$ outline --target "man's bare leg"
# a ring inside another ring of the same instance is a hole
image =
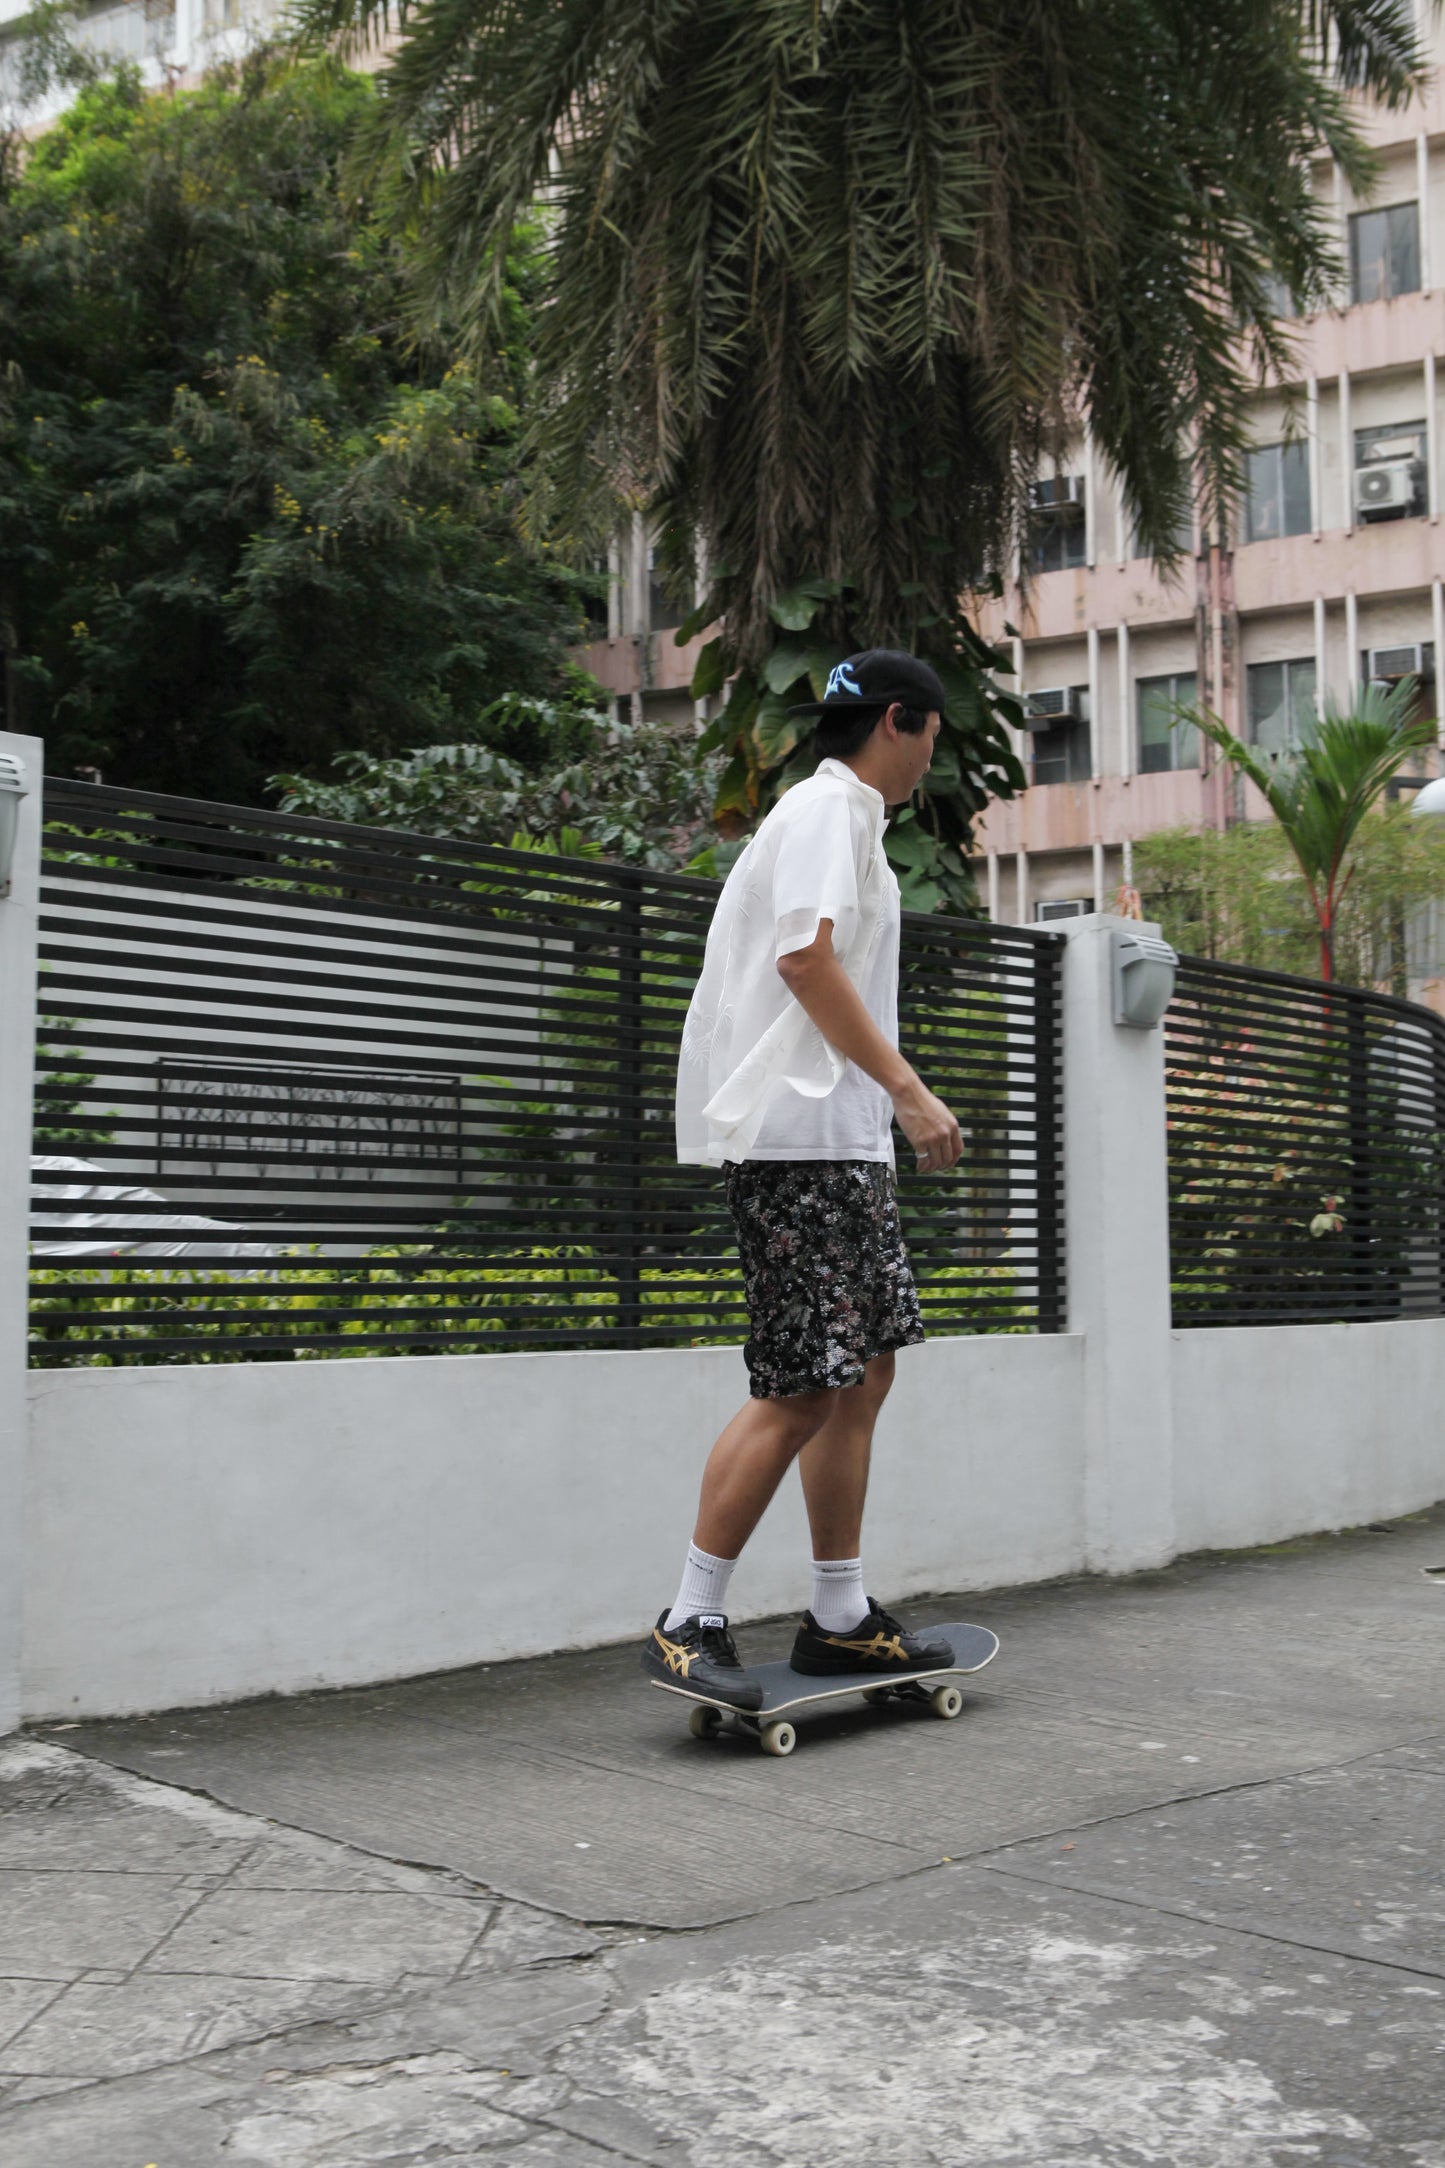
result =
[[[737,1559],[790,1465],[829,1421],[836,1401],[847,1396],[827,1390],[772,1399],[750,1399],[720,1434],[704,1470],[700,1505],[693,1541],[697,1549],[721,1559]]]
[[[859,1557],[873,1436],[877,1418],[893,1382],[895,1359],[891,1351],[870,1361],[860,1384],[837,1391],[827,1417],[798,1455],[815,1560],[852,1559]]]

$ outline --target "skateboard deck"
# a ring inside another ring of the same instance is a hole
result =
[[[955,1651],[952,1664],[889,1679],[869,1670],[814,1677],[794,1671],[786,1660],[747,1667],[747,1676],[763,1686],[763,1701],[756,1711],[739,1710],[681,1682],[652,1678],[649,1683],[692,1704],[688,1726],[696,1737],[712,1737],[727,1723],[758,1738],[765,1751],[775,1755],[791,1754],[797,1741],[792,1716],[816,1706],[858,1695],[877,1705],[891,1700],[928,1703],[937,1717],[948,1721],[962,1712],[963,1696],[950,1679],[982,1670],[998,1652],[999,1640],[989,1629],[965,1622],[950,1622],[918,1630],[924,1635],[945,1638]]]

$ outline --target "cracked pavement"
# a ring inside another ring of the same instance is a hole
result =
[[[1445,1506],[1384,1527],[1179,1565],[1114,1583],[1087,1579],[909,1606],[911,1617],[973,1615],[1002,1634],[1000,1659],[969,1685],[961,1719],[853,1705],[801,1723],[798,1752],[780,1763],[738,1737],[693,1741],[679,1708],[644,1685],[631,1647],[446,1674],[367,1690],[39,1729],[0,1745],[0,2168],[481,2168],[582,2168],[627,2162],[698,2168],[1257,2168],[1445,2168],[1444,1598]],[[746,1631],[744,1653],[784,1653],[792,1622]]]

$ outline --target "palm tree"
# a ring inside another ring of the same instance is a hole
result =
[[[1319,727],[1292,754],[1269,756],[1236,737],[1218,717],[1205,710],[1188,710],[1187,717],[1235,770],[1255,784],[1269,804],[1297,859],[1319,930],[1321,979],[1334,979],[1334,936],[1340,905],[1355,873],[1350,849],[1363,819],[1408,756],[1435,743],[1435,723],[1418,717],[1418,681],[1407,678],[1391,688],[1368,684],[1347,707],[1327,698]]]
[[[1169,566],[1198,484],[1219,516],[1239,483],[1249,404],[1263,373],[1290,382],[1290,337],[1275,315],[1280,284],[1306,312],[1332,295],[1337,245],[1309,190],[1309,160],[1328,153],[1355,191],[1368,191],[1377,171],[1349,102],[1352,88],[1400,104],[1424,79],[1408,0],[718,0],[293,0],[302,43],[359,47],[396,28],[371,139],[371,171],[389,189],[417,277],[421,321],[486,351],[508,306],[507,238],[541,206],[547,241],[530,401],[538,460],[533,522],[576,545],[615,526],[620,506],[648,511],[680,593],[705,561],[707,597],[688,630],[720,617],[725,630],[694,692],[742,683],[718,739],[733,751],[718,804],[743,819],[800,761],[784,710],[842,654],[869,643],[909,645],[951,673],[952,736],[929,784],[934,844],[958,851],[980,806],[1025,782],[1002,724],[1018,717],[992,680],[1008,659],[984,649],[960,615],[960,597],[993,588],[1017,566],[1037,466],[1083,425],[1118,475],[1141,541]]]
[[[311,38],[365,40],[394,19],[401,41],[381,81],[380,140],[402,155],[401,212],[413,219],[427,304],[478,338],[505,303],[506,239],[539,201],[549,218],[549,286],[536,357],[548,438],[571,517],[584,498],[644,502],[670,517],[679,537],[703,536],[739,658],[756,662],[772,638],[772,600],[805,574],[851,582],[858,612],[883,637],[952,623],[960,594],[1011,568],[1037,458],[1081,414],[1122,479],[1144,543],[1167,558],[1191,494],[1190,441],[1219,502],[1237,482],[1246,408],[1263,366],[1290,373],[1270,282],[1281,279],[1304,308],[1324,301],[1338,265],[1308,184],[1308,158],[1328,150],[1355,189],[1368,189],[1375,168],[1348,106],[1347,85],[1398,104],[1423,78],[1409,0],[1097,0],[1084,7],[1037,0],[298,0]]]

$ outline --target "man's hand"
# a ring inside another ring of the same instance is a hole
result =
[[[925,1087],[916,1077],[894,1096],[894,1107],[900,1126],[915,1152],[918,1170],[925,1173],[941,1172],[955,1165],[961,1156],[962,1142],[959,1124],[945,1104]]]
[[[901,1127],[914,1150],[920,1172],[939,1173],[957,1164],[963,1146],[958,1123],[876,1025],[832,948],[832,921],[823,918],[814,941],[806,948],[785,954],[776,965],[786,986],[831,1045],[888,1091]]]

